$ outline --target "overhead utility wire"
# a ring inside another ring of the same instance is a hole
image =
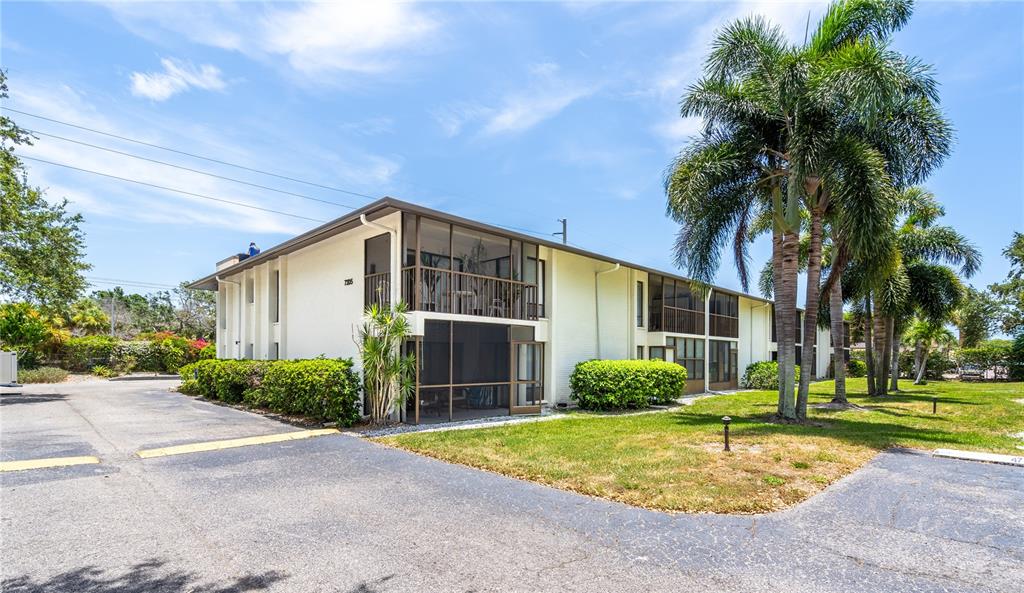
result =
[[[322,184],[258,169],[230,162],[135,139],[60,120],[39,115],[7,107],[2,108],[8,111],[95,133],[125,141],[134,143],[219,164],[290,181],[372,200],[378,199],[373,196],[337,187]]]
[[[214,201],[262,211],[320,223],[327,222],[323,220],[262,207],[249,204],[206,195],[188,191],[159,185],[100,172],[96,171],[28,156],[20,155],[20,158],[57,166],[136,184]]]
[[[8,107],[2,107],[8,111],[125,141],[240,169],[328,190],[373,200],[378,199],[373,196],[340,188],[253,168],[222,160],[155,144],[56,119],[31,113]],[[250,183],[152,159],[97,146],[47,133],[35,131],[40,134],[120,154],[182,169],[260,188],[323,202],[352,209],[352,206],[321,200],[307,196]],[[494,223],[495,226],[546,237],[551,233]],[[60,166],[70,167],[56,163],[50,163]],[[277,212],[289,216],[297,216],[289,214]],[[82,169],[78,169],[88,172],[93,172]],[[160,188],[177,191],[169,188]]]
[[[177,288],[177,285],[173,285],[147,281],[122,279],[105,277],[84,276],[88,280],[92,280],[104,282],[116,282],[131,283],[137,285],[151,285],[155,287],[170,288]]]
[[[355,210],[356,206],[331,201],[267,186],[225,176],[143,156],[93,144],[36,130],[26,130],[32,133],[65,141],[116,154],[171,167],[253,187],[322,203]]]

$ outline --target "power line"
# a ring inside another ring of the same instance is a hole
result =
[[[323,220],[257,206],[249,204],[206,195],[188,191],[159,185],[100,172],[96,171],[28,156],[20,155],[20,158],[57,166],[136,184],[173,192],[209,200],[291,217],[320,223],[327,222]]]
[[[7,107],[3,107],[8,111],[35,118],[83,130],[137,144],[203,160],[252,172],[328,190],[373,200],[378,199],[373,196],[337,187],[322,184],[258,169],[222,160],[139,140],[72,123],[31,113]]]
[[[171,167],[249,186],[327,204],[354,210],[356,206],[335,202],[276,188],[271,187],[192,168],[142,156],[65,137],[36,130],[26,130],[31,133],[49,137],[120,155]]]
[[[130,280],[105,277],[99,277],[85,276],[86,279],[100,282],[111,283],[111,282],[118,283],[123,283],[137,285],[150,285],[154,287],[165,288],[177,288],[177,285],[173,285],[154,282],[135,280]]]

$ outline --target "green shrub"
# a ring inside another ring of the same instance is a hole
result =
[[[69,375],[68,371],[60,368],[43,366],[33,369],[23,370],[19,370],[18,375],[19,382],[24,383],[59,383],[65,380]]]
[[[1024,331],[1020,331],[1015,338],[1011,347],[1007,355],[1008,373],[1010,379],[1016,381],[1024,380]]]
[[[197,356],[197,360],[206,360],[215,359],[217,355],[216,344],[214,343],[208,343],[207,345],[201,348],[198,352]]]
[[[134,341],[119,341],[112,350],[110,360],[110,366],[122,373],[128,373],[136,371],[147,372],[159,372],[164,370],[162,352],[160,348],[152,342],[140,340]]]
[[[274,361],[267,367],[259,387],[245,392],[245,403],[281,413],[300,415],[320,420],[337,422],[340,426],[352,426],[360,417],[359,407],[360,383],[358,375],[353,371],[351,360],[318,359],[294,361]]]
[[[92,374],[101,377],[106,377],[106,378],[118,376],[117,372],[109,367],[104,365],[94,365],[91,370]]]
[[[0,306],[0,349],[16,351],[19,367],[25,369],[32,369],[38,365],[46,342],[51,333],[51,328],[41,313],[27,303],[5,303]]]
[[[670,403],[683,394],[686,377],[686,368],[674,363],[657,360],[591,360],[578,363],[570,377],[571,397],[581,408],[595,410],[628,409],[644,408],[653,403]]]
[[[741,386],[749,389],[766,390],[779,390],[778,377],[778,363],[775,361],[759,361],[751,364],[747,367],[741,380]],[[800,373],[800,369],[799,365],[795,365],[795,381],[799,383]]]
[[[867,364],[862,360],[851,359],[847,364],[847,377],[858,378],[867,376]]]
[[[184,381],[179,389],[183,392],[215,399],[229,403],[241,403],[245,392],[259,387],[267,367],[275,361],[235,360],[205,360],[183,366],[178,370]]]
[[[178,371],[183,379],[179,391],[231,403],[241,403],[281,413],[307,416],[314,419],[334,421],[344,426],[349,426],[359,419],[359,377],[352,369],[352,360],[323,359],[291,361],[285,360],[273,361],[227,360],[207,359],[184,366]]]
[[[106,335],[93,335],[93,336],[71,337],[63,345],[60,357],[65,368],[74,371],[85,371],[96,365],[109,366],[113,350],[118,342],[116,338]]]

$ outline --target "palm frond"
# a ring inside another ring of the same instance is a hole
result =
[[[908,0],[842,0],[831,4],[819,23],[809,45],[809,50],[818,55],[824,55],[844,45],[865,37],[881,41],[904,26],[909,19],[912,9],[912,2]]]

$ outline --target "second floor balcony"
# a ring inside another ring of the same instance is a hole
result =
[[[402,297],[412,310],[503,318],[518,320],[536,320],[544,315],[538,297],[538,286],[520,281],[457,271],[422,267],[407,267],[402,270]]]

